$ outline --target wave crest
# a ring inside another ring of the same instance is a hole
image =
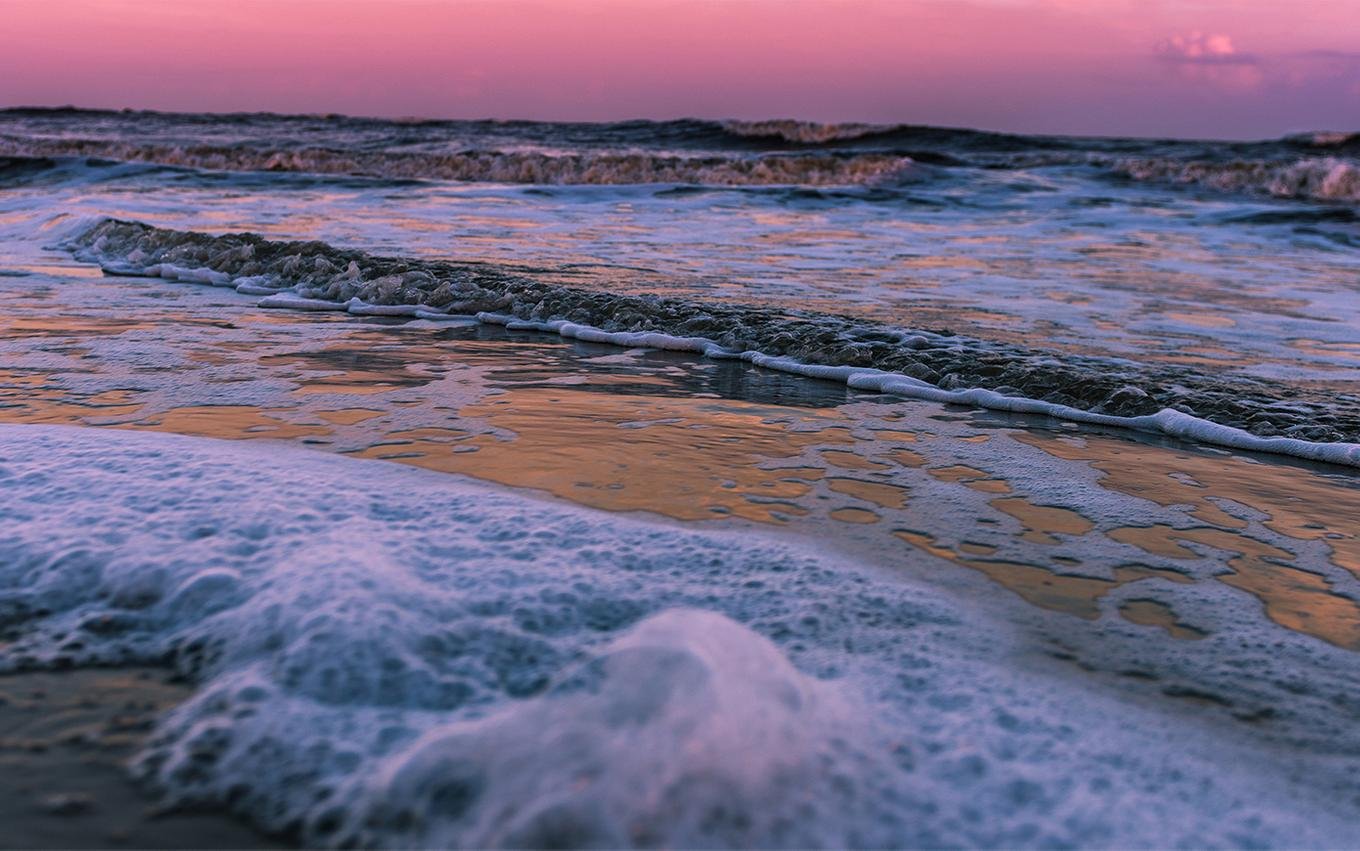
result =
[[[822,123],[783,119],[751,121],[724,121],[721,127],[727,132],[740,137],[760,139],[776,139],[791,143],[814,145],[838,141],[850,141],[890,133],[896,128],[892,126],[861,123]]]
[[[47,157],[74,156],[228,171],[277,171],[371,176],[386,178],[529,184],[583,184],[606,185],[674,183],[734,186],[800,185],[823,186],[875,184],[903,177],[914,164],[909,157],[884,154],[829,155],[693,156],[638,152],[603,152],[552,154],[530,151],[471,151],[443,153],[337,150],[317,147],[274,149],[237,145],[225,146],[203,145],[184,146],[87,139],[0,139],[0,156]]]
[[[1226,191],[1265,194],[1277,197],[1322,201],[1360,202],[1360,162],[1336,157],[1311,157],[1288,162],[1241,160],[1227,162],[1199,161],[1164,158],[1129,158],[1116,161],[1112,166],[1115,173],[1134,179],[1200,185]]]

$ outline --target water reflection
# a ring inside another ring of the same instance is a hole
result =
[[[599,509],[651,512],[684,522],[751,522],[789,528],[896,563],[929,563],[975,572],[1038,609],[1093,621],[1110,615],[1177,639],[1202,639],[1212,631],[1179,611],[1174,589],[1214,582],[1254,596],[1275,624],[1360,650],[1360,614],[1354,577],[1360,576],[1360,494],[1353,477],[1122,438],[1017,427],[1018,421],[893,401],[738,363],[702,361],[675,352],[629,351],[492,327],[458,328],[392,320],[245,311],[226,321],[188,296],[173,307],[149,295],[137,321],[91,309],[62,317],[50,308],[55,293],[30,295],[0,328],[13,359],[0,373],[0,421],[101,425],[227,438],[299,441],[325,449],[537,490]],[[1074,491],[1056,499],[1026,451],[1060,464]],[[1165,511],[1121,509],[1122,523],[1101,519],[1102,492]]]

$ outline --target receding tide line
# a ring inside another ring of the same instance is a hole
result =
[[[1293,437],[1264,436],[1168,407],[1142,415],[1116,415],[979,387],[947,389],[898,372],[863,366],[818,364],[748,348],[727,347],[707,336],[679,336],[656,331],[614,331],[563,319],[533,320],[499,312],[514,300],[508,295],[462,281],[464,297],[412,264],[332,249],[321,243],[272,244],[251,235],[220,236],[154,229],[146,225],[107,219],[64,244],[80,259],[96,260],[108,274],[154,277],[232,288],[243,294],[259,296],[258,307],[313,311],[346,311],[358,315],[383,315],[501,325],[509,329],[555,333],[568,338],[632,348],[641,347],[690,352],[716,359],[739,359],[761,367],[812,378],[837,381],[855,389],[915,399],[1049,417],[1100,426],[1131,429],[1247,451],[1276,454],[1352,467],[1360,467],[1360,443],[1309,441]],[[443,304],[377,303],[357,297],[315,298],[318,288],[289,280],[306,280],[307,270],[328,282],[326,292],[372,291],[382,296],[384,289],[405,286],[411,275],[421,276],[449,297]],[[214,266],[239,269],[265,269],[256,258],[257,247],[281,255],[271,260],[283,273],[230,273]],[[365,281],[358,261],[396,263],[399,273]],[[349,262],[343,272],[321,252],[308,264],[300,252],[282,257],[282,252],[298,249],[329,252],[337,262]],[[204,259],[211,265],[189,266],[167,261],[175,252]],[[108,263],[110,239],[121,243],[118,262]],[[550,297],[567,294],[566,288],[544,290]],[[162,257],[155,263],[143,246]],[[561,301],[547,308],[559,313]],[[155,244],[164,240],[170,249]],[[494,309],[479,309],[478,302]]]

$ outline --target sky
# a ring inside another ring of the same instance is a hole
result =
[[[1360,129],[1360,0],[0,0],[0,106],[45,105],[202,111],[260,111],[455,118],[528,118],[562,120],[697,117],[934,124],[1029,132],[1222,138],[1271,137],[1302,130]]]

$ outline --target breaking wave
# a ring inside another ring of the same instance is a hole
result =
[[[828,124],[784,119],[786,120],[734,121],[721,122],[723,130],[740,137],[760,139],[773,139],[796,144],[818,145],[830,142],[858,140],[870,137],[890,134],[899,128],[894,126],[859,123],[834,123]]]
[[[1360,151],[1360,132],[1324,131],[1309,133],[1287,137],[1285,141],[1300,147],[1339,150],[1355,150]]]
[[[220,236],[157,228],[134,222],[103,220],[69,242],[78,258],[100,263],[106,271],[233,287],[240,292],[264,297],[260,306],[391,314],[436,319],[463,317],[593,341],[693,351],[815,377],[842,381],[858,389],[1155,432],[1245,449],[1360,466],[1360,399],[1243,375],[1197,371],[1190,367],[1065,354],[926,331],[911,331],[823,313],[618,294],[551,284],[493,265],[380,257],[319,243],[274,242],[248,233]]]
[[[274,149],[249,145],[174,145],[94,139],[28,139],[0,137],[0,157],[83,157],[229,171],[273,171],[370,176],[388,178],[532,184],[594,184],[598,185],[676,183],[735,186],[799,185],[824,186],[871,184],[902,178],[914,165],[910,157],[889,154],[723,155],[683,155],[637,151],[600,151],[573,153],[473,150],[446,153],[343,150],[315,147]]]
[[[1202,186],[1222,191],[1324,202],[1360,203],[1360,132],[1317,132],[1261,141],[1219,142],[1020,135],[970,129],[907,124],[823,123],[785,119],[577,122],[413,120],[399,121],[341,116],[291,116],[257,113],[225,115],[13,109],[0,111],[0,157],[85,158],[231,172],[282,172],[404,180],[436,180],[522,184],[679,184],[740,187],[779,186],[890,186],[934,166],[1011,171],[1042,169],[1097,170],[1136,180]]]
[[[1116,161],[1112,167],[1115,173],[1133,179],[1199,185],[1223,191],[1241,192],[1315,201],[1360,202],[1360,162],[1330,156],[1305,158],[1291,161],[1234,160],[1226,162],[1169,158],[1128,158]]]

